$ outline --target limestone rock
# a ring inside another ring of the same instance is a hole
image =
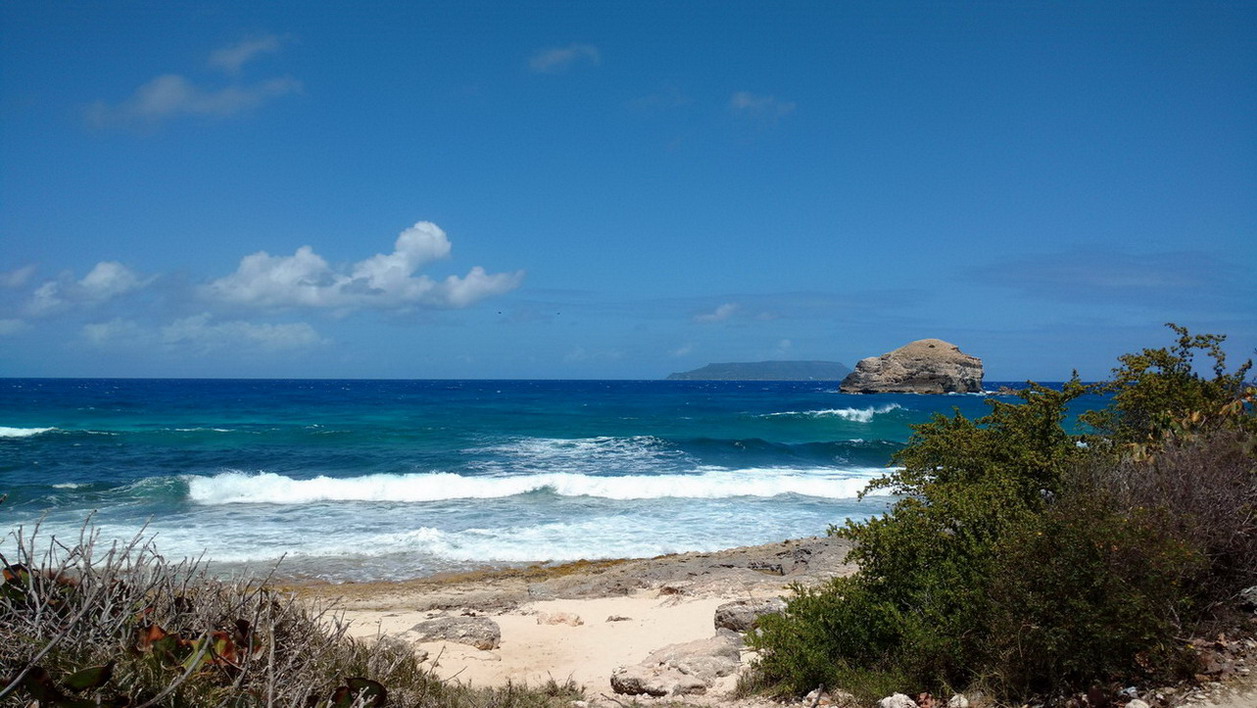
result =
[[[929,394],[982,392],[983,367],[981,359],[961,352],[957,346],[938,339],[922,339],[910,343],[893,351],[877,357],[868,357],[858,362],[854,371],[840,383],[841,393],[924,393]]]
[[[448,641],[470,645],[482,650],[496,649],[500,645],[501,634],[499,626],[493,620],[483,617],[461,617],[442,617],[418,623],[407,632],[408,638],[418,642],[437,641]]]
[[[891,696],[882,698],[878,703],[878,708],[918,708],[918,704],[905,694],[900,693],[896,693]]]
[[[967,697],[963,694],[954,694],[947,702],[947,708],[969,708],[970,703]]]
[[[616,667],[610,680],[613,691],[620,694],[653,696],[702,694],[718,678],[732,674],[739,667],[741,640],[735,633],[724,631],[711,638],[667,646],[654,652],[637,665]]]
[[[537,614],[535,622],[539,625],[553,625],[564,624],[572,627],[583,625],[584,623],[580,616],[572,613],[564,612],[560,612],[548,613],[542,612]]]
[[[737,600],[719,605],[715,611],[714,624],[717,629],[726,629],[738,632],[747,632],[756,626],[760,617],[769,614],[781,613],[785,608],[786,604],[785,599],[777,598],[753,600]]]

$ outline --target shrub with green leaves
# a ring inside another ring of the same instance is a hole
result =
[[[900,468],[873,484],[902,495],[886,516],[832,530],[858,542],[851,555],[861,571],[816,590],[800,590],[783,615],[765,618],[750,641],[760,651],[759,680],[787,693],[802,693],[821,683],[873,696],[892,687],[899,691],[938,690],[981,684],[1005,700],[1073,690],[1108,681],[1173,679],[1192,667],[1179,638],[1204,625],[1217,610],[1217,603],[1257,577],[1257,465],[1253,452],[1253,391],[1242,384],[1249,365],[1227,374],[1217,335],[1195,336],[1174,326],[1177,346],[1123,357],[1112,382],[1094,388],[1072,379],[1059,391],[1031,384],[1017,404],[990,400],[991,413],[979,419],[939,415],[918,427],[893,462]],[[1111,393],[1111,407],[1082,415],[1085,432],[1068,419],[1070,403],[1096,389]],[[1203,378],[1192,370],[1192,353],[1204,349],[1215,361],[1213,378]],[[1215,531],[1203,518],[1205,504],[1231,515]]]

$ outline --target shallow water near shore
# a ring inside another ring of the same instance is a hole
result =
[[[956,408],[968,416],[985,413],[984,396],[844,395],[830,382],[212,380],[4,379],[0,381],[0,492],[9,494],[0,511],[5,530],[43,520],[43,534],[74,535],[89,514],[105,539],[128,538],[145,529],[166,557],[205,556],[216,570],[265,569],[282,557],[281,576],[339,581],[399,579],[484,565],[653,555],[756,544],[825,532],[826,525],[882,513],[890,498],[873,494],[858,502],[856,494],[881,473],[910,434],[909,425]]]

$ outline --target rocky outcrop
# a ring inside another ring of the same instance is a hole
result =
[[[731,601],[718,606],[714,615],[714,624],[717,629],[726,629],[738,632],[746,632],[756,627],[760,618],[765,615],[783,612],[786,606],[786,601],[781,598],[768,598],[766,599],[748,599]]]
[[[416,642],[447,641],[470,645],[482,650],[490,650],[499,647],[501,636],[500,627],[493,620],[483,617],[460,617],[441,617],[416,624],[401,637]]]
[[[615,668],[610,680],[613,690],[620,694],[653,696],[703,694],[717,678],[731,675],[737,670],[740,660],[741,638],[733,632],[723,631],[711,638],[667,646],[652,653],[636,666]]]
[[[931,394],[982,392],[983,367],[981,359],[961,352],[957,346],[938,339],[922,339],[910,343],[891,352],[859,361],[854,371],[840,383],[841,393],[916,393]]]

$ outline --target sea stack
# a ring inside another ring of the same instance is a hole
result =
[[[853,371],[840,384],[841,393],[913,393],[934,394],[982,392],[983,364],[980,358],[965,354],[955,345],[939,339],[922,339],[910,343],[883,355],[860,360]]]

